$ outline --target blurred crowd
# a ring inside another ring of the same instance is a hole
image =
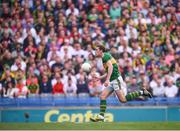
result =
[[[129,92],[143,88],[150,90],[155,97],[178,97],[180,90],[180,0],[0,0],[0,87],[1,97],[25,97],[32,94],[46,94],[48,93],[56,95],[75,96],[82,94],[90,96],[99,96],[103,88],[102,81],[98,81],[93,78],[104,73],[104,69],[101,61],[95,58],[95,54],[92,46],[99,43],[104,45],[115,58],[118,63],[120,71],[127,85],[127,91]],[[91,63],[92,69],[90,73],[83,72],[81,65],[86,61]]]

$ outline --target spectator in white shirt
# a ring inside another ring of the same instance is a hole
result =
[[[132,38],[137,39],[138,34],[137,29],[133,27],[133,23],[134,24],[131,20],[131,23],[130,21],[128,26],[127,24],[126,30],[125,30],[127,38],[130,39]]]
[[[4,89],[3,95],[4,97],[13,98],[15,97],[15,92],[16,94],[17,90],[14,85],[12,81],[8,81],[5,88]]]
[[[173,98],[171,97],[176,97],[177,93],[178,93],[178,89],[176,85],[174,85],[173,80],[170,76],[167,76],[165,79],[165,96],[168,97]]]
[[[76,56],[78,56],[76,55],[80,56],[84,58],[85,56],[85,52],[82,48],[81,50],[81,45],[78,43],[74,43],[74,50],[75,48],[74,53],[73,55]]]
[[[101,31],[101,27],[96,27],[95,30],[91,35],[92,39],[96,39],[99,35],[102,39],[103,38],[105,37],[105,34]]]
[[[64,45],[62,46],[60,51],[62,58],[63,59],[68,58],[72,58],[73,54],[74,54],[74,50],[72,46],[70,44],[70,40],[69,39],[65,39],[64,41]]]
[[[75,83],[74,84],[71,78],[72,77],[69,77],[67,83],[64,83],[64,89],[66,96],[76,96],[77,87]]]
[[[116,43],[119,43],[124,40],[124,41],[128,41],[128,38],[125,33],[124,29],[120,27],[119,30],[119,36],[116,37]]]
[[[151,82],[150,83],[150,87],[152,90],[153,96],[164,96],[165,91],[165,87],[164,89],[163,83],[161,79],[158,75],[159,74],[153,74],[153,78]]]
[[[127,52],[130,54],[132,53],[132,48],[128,46],[128,45],[127,41],[123,40],[119,43],[121,44],[118,49],[118,50],[120,53]]]
[[[54,61],[56,57],[60,57],[61,59],[61,55],[60,51],[58,51],[56,46],[55,43],[52,43],[50,49],[49,53],[48,51],[47,60],[48,62],[53,61]]]
[[[71,4],[67,10],[66,11],[65,13],[67,17],[68,16],[71,14],[75,15],[76,16],[80,15],[79,14],[79,10],[76,8],[75,7],[75,6],[72,2]]]
[[[71,78],[72,82],[72,84],[77,84],[77,80],[72,71],[68,71],[66,75],[64,76],[63,81],[64,85],[66,83],[68,83],[68,79]]]
[[[137,40],[132,40],[131,47],[132,45],[133,52],[132,50],[132,55],[135,57],[139,54],[141,53],[141,48],[138,43]]]
[[[18,57],[15,61],[15,62],[11,67],[11,71],[14,72],[18,70],[18,69],[22,69],[20,70],[25,71],[26,67],[26,63],[23,61],[21,57]]]

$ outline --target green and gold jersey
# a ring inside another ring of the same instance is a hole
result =
[[[104,53],[104,55],[102,59],[103,65],[107,73],[108,71],[107,61],[108,62],[110,60],[113,66],[113,71],[110,78],[110,81],[112,81],[116,79],[120,76],[120,73],[118,69],[118,65],[116,61],[111,55],[110,53]]]

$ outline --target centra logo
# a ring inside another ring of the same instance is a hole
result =
[[[78,123],[83,122],[88,122],[90,121],[90,117],[97,115],[98,114],[92,114],[92,111],[90,110],[88,110],[84,113],[60,113],[60,111],[58,110],[49,110],[45,115],[44,117],[44,121],[47,122],[80,122]],[[113,114],[111,113],[106,113],[105,116],[105,122],[112,122],[114,118]]]

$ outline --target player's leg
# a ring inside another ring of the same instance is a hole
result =
[[[117,90],[115,90],[116,96],[117,96],[119,101],[123,103],[126,103],[127,101],[127,99],[126,99],[124,91],[121,89]]]
[[[111,87],[106,87],[102,92],[100,96],[100,111],[99,115],[95,116],[96,117],[91,117],[90,120],[94,122],[103,121],[104,121],[104,116],[106,109],[106,100],[108,96],[112,94],[113,90],[113,88]]]
[[[118,97],[118,100],[123,103],[127,102],[125,95],[126,97],[126,91],[127,93],[126,89],[126,85],[123,80],[122,77],[119,77],[119,78],[113,81],[112,80],[112,85],[117,97]]]
[[[119,77],[116,81],[113,81],[113,87],[116,94],[119,100],[119,101],[124,103],[124,102],[133,100],[138,97],[143,95],[146,96],[150,97],[150,98],[152,97],[150,93],[145,89],[137,91],[131,92],[126,95],[125,88],[126,90],[126,85],[122,78],[123,77]]]
[[[145,89],[141,89],[143,90],[140,90],[128,93],[126,96],[126,100],[129,101],[134,100],[134,99],[139,97],[140,96],[146,96],[150,98],[152,98],[152,96],[150,92]]]
[[[106,110],[106,101],[107,97],[111,95],[113,91],[113,89],[109,87],[108,87],[104,89],[100,96],[100,115],[103,116],[104,116],[104,114]]]

